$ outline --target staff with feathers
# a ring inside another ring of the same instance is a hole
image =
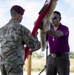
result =
[[[35,33],[38,29],[38,28],[42,29],[41,28],[43,29],[41,30],[40,31],[41,45],[42,51],[46,50],[45,49],[46,41],[46,30],[47,32],[50,28],[50,18],[52,13],[56,6],[57,2],[57,0],[46,0],[43,7],[42,8],[39,13],[39,15],[35,23],[32,33],[32,35],[35,35]],[[29,52],[30,52],[28,47],[25,48],[25,53],[26,53],[24,57],[24,59],[25,61],[28,56]],[[41,23],[42,25],[40,25]],[[43,25],[43,27],[41,26]]]

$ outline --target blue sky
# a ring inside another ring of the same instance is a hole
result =
[[[28,28],[32,31],[34,24],[33,24],[36,19],[37,19],[39,10],[41,9],[45,1],[46,0],[0,0],[0,27],[1,27],[7,23],[11,17],[10,16],[10,8],[14,5],[21,5],[24,9],[25,7],[25,11],[26,10],[24,15],[23,18],[22,23],[20,24],[22,24]],[[57,11],[61,12],[62,18],[61,23],[69,27],[70,34],[69,39],[70,50],[74,52],[74,42],[73,44],[74,40],[74,36],[73,38],[74,32],[74,24],[73,26],[74,18],[74,0],[58,0],[57,5],[55,9],[55,10],[59,10]]]

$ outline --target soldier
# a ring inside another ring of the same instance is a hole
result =
[[[12,6],[11,10],[10,8],[11,17],[10,21],[4,26],[0,29],[0,46],[1,44],[0,50],[1,48],[0,52],[2,60],[1,69],[1,71],[2,75],[23,75],[23,70],[24,60],[24,56],[25,52],[24,49],[24,45],[25,45],[30,48],[32,49],[30,50],[36,50],[40,48],[40,42],[38,40],[37,36],[32,36],[32,35],[29,29],[28,29],[24,26],[19,23],[22,21],[22,18],[25,10],[20,6],[19,5],[15,5],[13,6]]]

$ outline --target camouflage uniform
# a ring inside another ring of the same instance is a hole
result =
[[[0,48],[0,52],[2,59],[2,65],[4,66],[3,69],[5,67],[7,74],[7,75],[23,75],[23,71],[24,57],[24,53],[25,55],[24,50],[24,45],[25,45],[32,49],[32,50],[37,49],[37,48],[39,44],[38,38],[35,36],[35,37],[31,35],[31,33],[27,28],[20,24],[19,23],[18,21],[12,19],[8,22],[10,23],[8,23],[0,29],[0,43],[1,47]],[[5,75],[6,75],[6,74],[2,74]]]

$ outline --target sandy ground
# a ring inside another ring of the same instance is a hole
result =
[[[31,72],[31,75],[39,75],[39,73],[40,72]],[[42,72],[40,75],[46,75],[45,72]],[[27,75],[27,71],[26,73],[25,71],[23,75]],[[74,73],[70,73],[70,75],[74,75]],[[1,75],[1,71],[0,74]]]
[[[31,75],[39,75],[39,73],[40,72],[32,72]],[[44,71],[43,73],[40,74],[41,75],[46,75]],[[27,75],[27,72],[24,72],[24,75]],[[70,75],[74,75],[74,73],[70,73]]]

